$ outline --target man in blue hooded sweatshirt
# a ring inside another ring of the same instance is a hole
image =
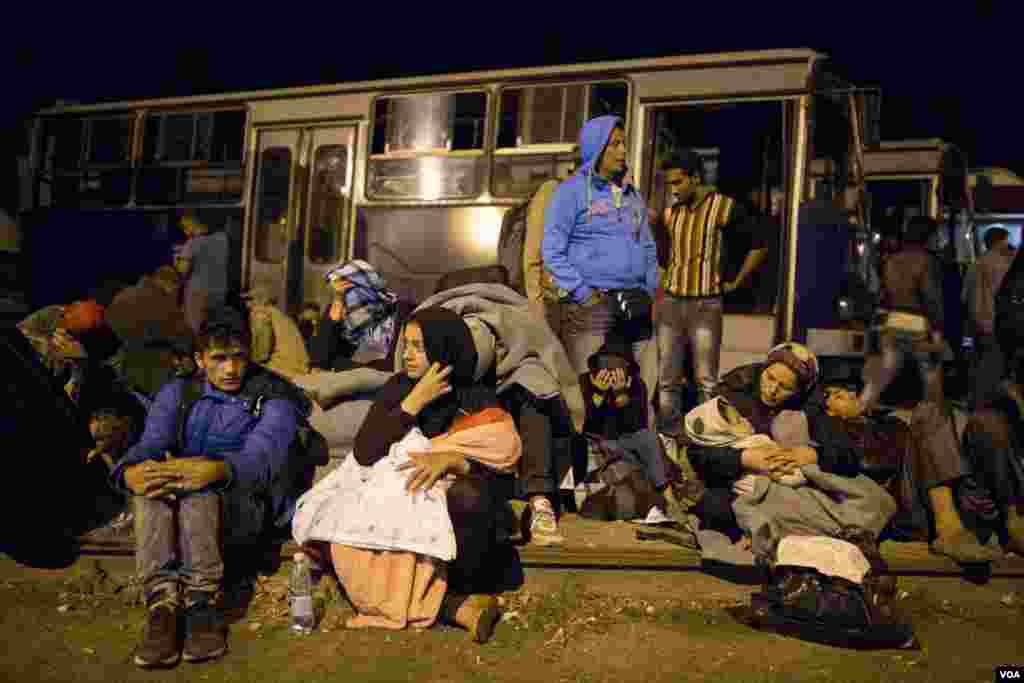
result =
[[[643,199],[632,185],[625,182],[627,146],[622,118],[610,115],[594,118],[585,124],[580,135],[581,166],[576,173],[559,186],[546,212],[543,243],[543,260],[562,298],[562,341],[577,372],[582,374],[588,371],[588,359],[604,344],[607,334],[614,331],[631,339],[634,357],[640,359],[641,375],[647,387],[657,386],[657,361],[649,320],[640,320],[640,325],[627,324],[622,314],[620,293],[627,291],[635,302],[638,297],[652,303],[658,282],[657,252]],[[648,316],[651,307],[641,305],[634,309]]]

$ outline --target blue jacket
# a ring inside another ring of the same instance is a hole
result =
[[[576,302],[584,302],[595,289],[618,289],[643,288],[653,296],[658,283],[657,252],[643,199],[632,185],[623,186],[622,206],[616,209],[609,181],[597,176],[595,167],[616,125],[622,120],[614,116],[602,116],[587,122],[580,133],[581,167],[574,175],[559,185],[546,211],[542,252],[545,265],[559,289],[569,293]]]
[[[260,418],[250,412],[251,397],[223,393],[204,382],[204,394],[194,405],[185,423],[183,456],[201,455],[227,462],[231,471],[229,489],[237,487],[250,492],[269,495],[276,524],[282,527],[290,523],[297,499],[301,492],[295,491],[286,473],[290,447],[296,435],[299,414],[292,401],[281,398],[263,401]],[[112,474],[114,484],[122,489],[125,485],[123,476],[125,467],[149,460],[163,460],[166,451],[177,454],[177,413],[185,380],[179,379],[164,386],[157,395],[147,416],[144,431],[138,443],[130,449]]]

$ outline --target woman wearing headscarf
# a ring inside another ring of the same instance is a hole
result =
[[[312,368],[331,371],[342,371],[366,365],[389,373],[394,367],[394,350],[404,317],[397,295],[389,289],[383,276],[366,261],[353,260],[338,265],[325,273],[325,280],[332,291],[332,303],[325,309],[315,337],[309,343]]]
[[[846,432],[834,417],[826,413],[824,400],[818,386],[819,368],[816,356],[803,345],[788,341],[773,348],[763,362],[740,367],[726,375],[716,389],[716,394],[724,398],[753,427],[753,434],[776,436],[783,424],[775,425],[776,419],[783,412],[798,411],[806,418],[807,445],[794,445],[799,439],[775,439],[784,442],[789,441],[788,447],[737,448],[729,445],[721,446],[690,444],[686,450],[691,463],[707,489],[694,510],[702,522],[702,527],[722,530],[735,541],[740,535],[731,505],[734,499],[733,484],[745,474],[780,476],[806,465],[816,465],[822,472],[852,477],[860,472],[860,458]]]
[[[407,460],[396,467],[407,474],[406,487],[410,494],[429,493],[437,482],[442,482],[456,548],[454,559],[446,564],[424,553],[365,549],[387,547],[388,537],[401,537],[406,530],[379,525],[380,536],[370,545],[330,544],[329,553],[334,569],[358,611],[349,627],[429,628],[438,618],[466,628],[478,643],[488,640],[498,619],[497,603],[490,595],[497,587],[487,584],[496,536],[496,522],[503,489],[511,487],[514,468],[523,450],[511,416],[499,407],[494,387],[480,381],[489,364],[480,360],[469,327],[458,314],[438,306],[417,311],[404,328],[403,372],[396,374],[381,390],[355,440],[354,461],[364,468],[372,468],[394,456],[393,447],[405,445],[410,434],[417,431],[431,443],[429,450],[409,451]],[[320,561],[326,563],[325,547],[304,540],[332,540],[305,528],[304,513],[314,519],[327,513],[303,512],[301,500],[295,526],[296,537]],[[411,547],[397,542],[394,547]]]

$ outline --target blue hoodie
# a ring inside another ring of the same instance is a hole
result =
[[[644,202],[632,185],[623,186],[621,208],[615,208],[610,182],[597,175],[595,167],[615,127],[623,122],[617,116],[602,116],[588,121],[581,130],[580,143],[582,163],[576,174],[560,184],[546,211],[542,253],[545,265],[558,288],[571,294],[573,300],[580,303],[588,299],[594,290],[643,288],[653,296],[658,283],[657,256]]]

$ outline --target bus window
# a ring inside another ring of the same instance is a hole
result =
[[[820,200],[838,200],[846,190],[850,180],[851,164],[852,126],[847,93],[838,91],[834,92],[818,93],[814,95],[811,122],[811,150],[814,156],[811,165],[811,176],[813,184],[813,198]]]
[[[133,129],[133,119],[121,117],[115,118],[93,119],[90,124],[88,163],[92,165],[102,165],[123,164],[130,161]]]
[[[290,187],[292,154],[288,147],[271,147],[262,151],[260,159],[260,184],[258,196],[259,210],[255,238],[255,255],[258,260],[269,263],[282,263],[285,254]]]
[[[374,106],[374,127],[367,173],[367,195],[375,199],[414,199],[429,200],[476,197],[482,189],[482,176],[486,166],[483,162],[483,143],[486,120],[487,94],[480,92],[450,94],[418,95],[377,99]]]
[[[491,192],[496,197],[527,197],[549,178],[564,176],[573,166],[573,156],[568,147],[577,142],[580,129],[586,119],[608,114],[624,116],[628,99],[628,89],[624,82],[506,88],[502,91]],[[551,145],[564,146],[563,150],[550,150]]]
[[[676,149],[690,148],[702,158],[702,187],[686,201],[698,200],[707,189],[712,188],[733,199],[739,207],[736,220],[723,235],[720,269],[722,280],[728,282],[738,275],[747,256],[755,244],[768,248],[766,258],[743,286],[725,296],[725,312],[730,313],[772,313],[777,293],[781,235],[784,216],[782,197],[785,190],[783,179],[783,103],[775,101],[696,105],[658,109],[652,130],[657,131],[654,149],[659,150],[648,190],[650,205],[664,215],[663,208],[671,208],[678,199],[666,188],[660,163]]]
[[[73,171],[81,168],[84,123],[82,119],[62,118],[48,120],[45,125],[44,140],[44,153],[47,160],[47,166],[49,171]]]
[[[910,178],[887,180],[867,180],[867,189],[870,196],[870,225],[873,230],[885,236],[898,238],[907,221],[911,216],[928,214],[932,180],[925,178]]]
[[[192,147],[195,130],[195,114],[188,114],[176,114],[164,116],[163,146],[162,153],[157,158],[161,161],[191,161],[193,157]]]
[[[231,164],[239,164],[243,157],[245,121],[246,114],[244,110],[224,110],[224,111],[165,114],[151,114],[146,117],[143,139],[143,160],[148,163],[161,162],[187,162],[192,161]]]
[[[313,173],[309,224],[309,261],[316,264],[325,264],[335,261],[338,257],[338,239],[347,211],[347,205],[349,193],[348,182],[348,145],[323,145],[316,150]]]
[[[546,180],[556,177],[565,177],[574,165],[574,154],[573,153],[495,155],[494,168],[492,180],[491,193],[498,197],[526,197],[538,189]]]

